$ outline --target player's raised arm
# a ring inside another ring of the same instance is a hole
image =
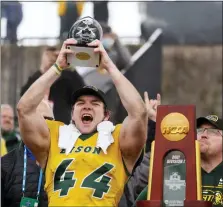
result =
[[[66,45],[71,44],[76,44],[76,41],[73,39],[67,39],[64,43],[60,52],[57,59],[56,63],[45,73],[36,81],[35,81],[27,91],[21,98],[18,103],[17,107],[19,124],[20,129],[23,141],[33,153],[38,161],[40,163],[41,167],[45,167],[46,162],[48,154],[50,143],[49,130],[45,121],[42,115],[38,112],[37,108],[40,103],[51,86],[59,77],[62,70],[67,68],[68,66],[66,62],[66,55],[69,53],[74,53],[70,50],[66,49]]]
[[[119,138],[120,146],[123,158],[128,169],[130,173],[131,172],[143,148],[146,141],[147,131],[147,120],[148,122],[146,107],[139,93],[126,77],[121,73],[113,63],[106,52],[99,40],[96,40],[88,45],[96,46],[95,52],[99,52],[101,56],[101,62],[100,67],[107,70],[111,77],[119,95],[122,103],[126,110],[128,115],[124,121],[121,130]]]

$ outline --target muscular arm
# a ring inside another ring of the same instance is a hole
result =
[[[113,63],[106,52],[103,46],[98,39],[88,45],[97,47],[93,50],[96,52],[99,52],[101,56],[101,60],[100,67],[106,69],[112,79],[120,98],[122,103],[126,110],[128,114],[127,118],[124,120],[123,125],[120,132],[119,139],[121,152],[127,168],[129,172],[131,172],[144,146],[146,141],[147,129],[147,125],[148,117],[146,107],[140,95],[135,88],[129,81],[117,68]]]
[[[52,68],[56,66],[52,66],[47,72],[38,79],[34,83],[22,97],[19,102],[17,106],[18,116],[19,125],[23,141],[29,148],[31,150],[42,167],[44,167],[47,159],[50,143],[49,130],[45,121],[42,114],[37,109],[47,91],[53,83],[59,76],[56,73],[54,68]]]
[[[119,95],[122,103],[128,114],[124,121],[121,129],[119,138],[121,151],[127,168],[129,172],[131,172],[145,144],[147,135],[147,123],[148,119],[145,105],[140,95],[135,88],[123,75],[114,65],[111,65],[109,72],[112,79]]]
[[[50,145],[50,136],[48,127],[43,117],[43,114],[38,111],[37,108],[41,101],[43,100],[44,96],[54,82],[59,77],[56,71],[55,65],[51,67],[51,68],[38,79],[34,82],[28,90],[22,97],[17,105],[18,117],[20,129],[24,143],[26,144],[35,156],[41,167],[43,168],[45,167]],[[64,43],[56,61],[59,66],[63,69],[68,67],[66,60],[66,54],[73,53],[71,50],[66,49],[66,45],[71,44],[76,44],[76,41],[73,39],[67,39]]]

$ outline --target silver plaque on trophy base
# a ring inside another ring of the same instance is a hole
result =
[[[100,55],[99,53],[95,53],[94,50],[96,48],[92,47],[75,46],[70,45],[66,47],[71,50],[74,51],[74,54],[68,54],[67,57],[67,61],[68,65],[72,67],[72,68],[77,66],[80,67],[85,67],[98,68],[100,63]]]

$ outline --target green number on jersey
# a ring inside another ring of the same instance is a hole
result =
[[[108,163],[106,163],[99,168],[94,171],[85,178],[81,186],[81,187],[86,188],[90,188],[95,189],[93,195],[93,196],[98,198],[102,198],[104,193],[106,193],[109,191],[110,187],[109,183],[111,179],[112,178],[106,175],[105,174],[111,170],[114,166]]]
[[[74,179],[72,179],[74,174],[74,172],[70,172],[66,171],[66,170],[73,160],[74,159],[66,159],[65,161],[64,159],[58,167],[55,173],[54,182],[54,191],[61,190],[60,192],[60,196],[66,196],[68,193],[69,189],[75,185],[76,180]]]
[[[105,174],[111,170],[114,166],[108,163],[106,163],[91,173],[87,176],[85,178],[82,183],[81,187],[86,188],[90,188],[94,189],[93,197],[102,198],[104,194],[108,192],[110,188],[109,183],[111,179],[112,178],[106,175]],[[54,180],[54,191],[61,190],[60,192],[60,196],[66,196],[68,193],[69,189],[75,185],[76,179],[73,179],[74,172],[72,172],[66,171],[68,167],[74,159],[65,159],[67,160],[63,160],[56,170]]]

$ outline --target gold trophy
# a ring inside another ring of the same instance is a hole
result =
[[[156,125],[156,134],[155,140],[152,144],[150,166],[148,193],[147,200],[137,202],[137,207],[211,207],[213,203],[202,200],[201,185],[201,174],[200,157],[199,144],[197,140],[195,119],[195,105],[175,106],[167,105],[158,107]]]

